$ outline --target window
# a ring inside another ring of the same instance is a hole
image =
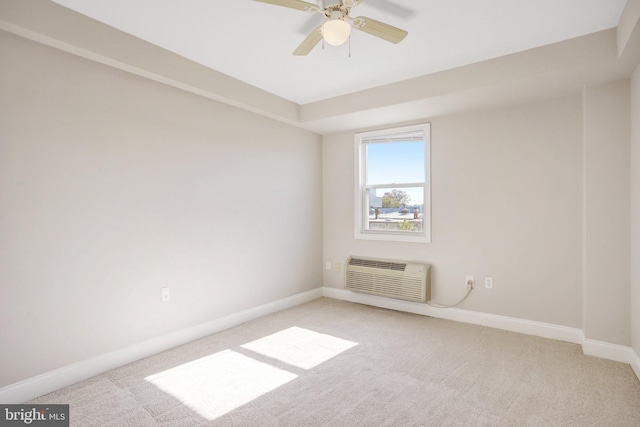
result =
[[[355,238],[362,239],[421,242],[430,242],[431,237],[430,176],[430,124],[422,124],[355,134],[356,181]]]

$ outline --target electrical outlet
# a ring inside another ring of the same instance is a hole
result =
[[[470,275],[467,275],[465,281],[466,286],[468,290],[470,290],[474,288],[474,276]]]
[[[331,261],[327,260],[325,263],[325,269],[327,270],[331,270]]]
[[[341,263],[336,263],[335,266],[335,272],[341,272]]]
[[[485,277],[485,288],[490,289],[494,288],[493,287],[493,281],[492,277]]]
[[[170,299],[170,288],[168,287],[165,287],[161,288],[161,301],[164,302],[168,302]]]

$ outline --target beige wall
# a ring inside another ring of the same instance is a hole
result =
[[[585,149],[585,289],[583,330],[586,338],[623,345],[630,345],[629,291],[629,273],[630,269],[629,244],[630,205],[629,200],[630,189],[629,140],[630,119],[629,112],[629,79],[588,87],[584,92],[585,130],[584,139]]]
[[[0,387],[35,375],[193,325],[321,286],[321,143],[317,135],[30,42],[4,32],[0,35],[0,170]],[[171,302],[160,303],[160,287],[171,286]]]
[[[361,241],[353,238],[354,183],[353,132],[347,132],[323,138],[323,184],[324,258],[341,263],[351,254],[378,257],[427,261],[433,265],[433,300],[443,304],[452,304],[465,294],[465,274],[476,275],[476,289],[460,308],[576,327],[581,327],[582,287],[582,109],[580,96],[575,96],[518,107],[434,118],[432,123],[432,244]],[[324,270],[325,286],[343,287],[343,274]],[[486,275],[494,278],[494,290],[486,290],[482,283]]]
[[[640,356],[640,66],[637,67],[631,79],[631,199],[631,331],[632,345],[636,353]]]

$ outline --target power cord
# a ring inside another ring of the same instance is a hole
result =
[[[427,301],[426,303],[430,306],[437,308],[451,308],[456,306],[462,303],[469,295],[473,289],[473,283],[470,279],[468,282],[467,280],[467,292],[461,300],[456,303],[452,305],[448,305],[432,304],[431,303]]]

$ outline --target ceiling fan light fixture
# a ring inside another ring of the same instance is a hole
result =
[[[339,46],[345,43],[348,39],[350,35],[351,31],[351,25],[342,19],[338,18],[332,18],[327,21],[322,25],[321,29],[322,35],[325,41],[329,44],[333,46]]]

